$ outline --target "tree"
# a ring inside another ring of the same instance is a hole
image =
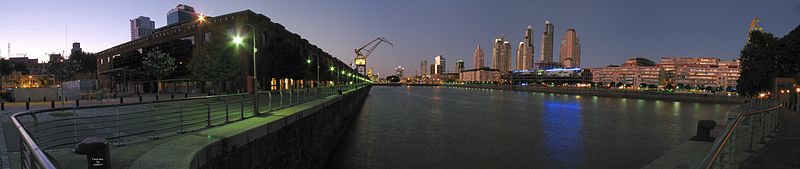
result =
[[[64,81],[72,77],[80,68],[79,64],[74,60],[68,60],[64,58],[61,54],[50,54],[49,60],[45,66],[49,73],[55,75],[56,79],[60,81]]]
[[[743,96],[754,96],[761,92],[770,90],[772,88],[773,80],[779,75],[778,66],[777,65],[782,64],[776,56],[777,54],[777,47],[778,40],[772,34],[759,31],[752,31],[748,42],[742,50],[740,58],[741,62],[740,66],[741,70],[740,77],[737,81],[737,92]]]
[[[88,53],[80,51],[76,51],[72,53],[71,53],[68,60],[72,61],[78,65],[76,72],[85,73],[92,73],[94,74],[97,70],[97,55],[94,53]]]
[[[188,67],[192,73],[192,77],[196,80],[207,82],[211,82],[212,88],[216,91],[220,91],[223,82],[233,80],[241,75],[242,67],[238,58],[232,55],[232,51],[220,42],[210,42],[203,46],[194,47],[193,52],[193,58]]]
[[[643,89],[648,87],[649,86],[645,83],[640,83],[639,86],[640,89]]]
[[[171,74],[176,68],[175,59],[168,54],[164,53],[157,49],[156,50],[152,50],[148,52],[145,56],[142,61],[143,69],[147,74],[156,78],[157,82],[157,90],[160,94],[161,88],[161,79]]]
[[[671,84],[667,84],[665,87],[665,89],[669,90],[673,90],[674,88],[675,87]]]

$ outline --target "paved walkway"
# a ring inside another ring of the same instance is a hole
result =
[[[11,169],[9,155],[19,151],[18,148],[19,140],[18,136],[14,130],[14,126],[10,120],[10,116],[15,113],[30,110],[46,109],[51,108],[51,101],[37,101],[33,100],[29,104],[29,110],[26,106],[25,101],[11,102],[4,102],[5,109],[0,111],[0,169]],[[105,99],[84,99],[79,101],[81,106],[118,104],[121,100],[118,98],[107,98]],[[177,93],[173,94],[169,93],[163,93],[158,95],[158,100],[166,100],[174,98],[177,99],[187,97],[203,96],[207,95],[206,93],[194,94],[189,94]],[[66,102],[55,101],[55,107],[68,107],[75,106],[75,100],[64,101]],[[136,94],[132,96],[122,97],[124,103],[139,102],[139,98]],[[156,100],[156,94],[149,93],[151,94],[142,94],[142,101],[151,101]]]
[[[781,112],[781,134],[778,139],[769,144],[763,149],[752,157],[741,164],[741,168],[769,168],[773,169],[788,168],[800,168],[800,113],[792,111]]]

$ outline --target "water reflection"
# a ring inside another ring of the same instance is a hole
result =
[[[359,117],[353,121],[353,125],[342,138],[339,146],[333,153],[326,168],[546,168],[639,168],[681,143],[693,135],[697,120],[708,119],[722,121],[731,105],[702,104],[590,96],[560,95],[545,93],[511,92],[500,90],[422,87],[373,87]]]

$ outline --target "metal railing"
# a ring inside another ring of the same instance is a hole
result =
[[[770,100],[753,100],[745,107],[749,109],[759,109],[751,111],[739,113],[734,119],[730,120],[724,133],[713,144],[711,150],[697,167],[706,169],[719,168],[738,168],[738,164],[764,146],[766,142],[777,134],[776,132],[780,125],[780,113],[787,110],[785,104],[777,104]]]
[[[84,139],[91,136],[105,138],[113,145],[123,145],[135,142],[188,132],[196,131],[226,124],[259,115],[259,113],[267,113],[323,97],[338,94],[338,90],[346,91],[359,88],[366,85],[344,85],[324,87],[268,91],[259,91],[257,104],[253,100],[253,94],[246,93],[197,97],[136,103],[74,107],[68,107],[29,111],[17,113],[10,117],[20,134],[20,159],[22,168],[44,168],[49,169],[57,167],[43,150],[62,149],[69,149]]]

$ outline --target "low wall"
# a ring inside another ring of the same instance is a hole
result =
[[[492,89],[505,90],[528,91],[532,92],[555,93],[562,94],[583,95],[630,98],[656,100],[676,101],[689,102],[715,103],[728,104],[740,104],[744,103],[745,99],[739,96],[733,96],[710,94],[678,93],[669,93],[645,91],[619,90],[609,89],[568,88],[558,87],[544,87],[522,86],[500,85],[471,85],[449,84],[444,84],[440,86],[473,88]]]
[[[276,121],[251,130],[268,130],[273,132],[258,138],[246,138],[248,142],[239,146],[229,147],[237,144],[235,142],[243,138],[224,138],[221,144],[212,144],[193,155],[191,168],[213,169],[218,168],[323,168],[327,161],[329,155],[338,143],[338,139],[342,136],[350,122],[360,111],[371,87],[366,87],[359,90],[344,94],[341,98],[329,101],[309,109],[314,111],[301,110],[294,115],[288,115],[284,117],[290,119]]]
[[[23,102],[27,101],[30,96],[31,101],[54,101],[59,100],[58,95],[58,88],[18,88],[14,89],[13,94],[14,101],[19,102]],[[42,100],[45,99],[47,100]]]

